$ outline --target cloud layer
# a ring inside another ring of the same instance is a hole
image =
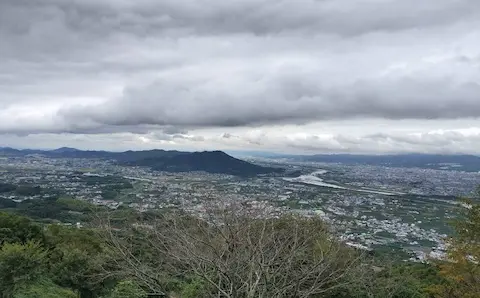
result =
[[[479,126],[480,105],[480,4],[475,0],[360,0],[244,0],[240,1],[148,0],[131,1],[123,0],[7,0],[0,3],[0,130],[4,142],[19,142],[28,135],[40,134],[54,141],[83,136],[85,141],[94,136],[132,135],[141,144],[161,140],[158,146],[283,148],[287,150],[350,151],[445,151],[472,152],[477,144],[476,136],[464,132]],[[386,126],[350,132],[365,121],[392,123],[399,128],[408,120],[420,124],[416,129],[405,132],[393,132]],[[295,127],[288,135],[278,136],[274,132],[282,126]],[[457,120],[464,121],[464,127],[451,128],[449,124]],[[422,120],[432,126],[430,130],[423,129]],[[261,135],[251,136],[252,131],[262,131]],[[348,126],[332,124],[343,122]]]

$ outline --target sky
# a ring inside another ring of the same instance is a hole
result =
[[[230,150],[269,151],[287,153],[357,153],[374,154],[397,153],[457,153],[480,154],[480,2],[476,0],[133,0],[0,0],[0,145],[21,148],[45,148],[70,147],[119,151],[133,149]]]

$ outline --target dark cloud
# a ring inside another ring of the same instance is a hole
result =
[[[426,0],[422,1],[406,0],[401,1],[393,0],[378,1],[362,0],[358,1],[344,0],[254,0],[234,1],[212,0],[205,1],[187,0],[165,0],[161,1],[149,0],[132,1],[114,0],[39,0],[35,1],[23,0],[4,0],[0,4],[2,30],[18,36],[28,36],[36,39],[48,29],[58,29],[50,33],[52,37],[65,31],[88,35],[93,38],[104,38],[116,33],[139,35],[145,37],[159,35],[175,36],[180,35],[250,33],[261,35],[277,34],[284,32],[304,31],[310,34],[321,32],[348,36],[378,31],[393,31],[449,24],[478,16],[480,9],[476,0]],[[77,36],[62,36],[60,37],[72,43]],[[60,36],[52,40],[59,41]]]
[[[299,132],[308,123],[370,119],[437,121],[440,125],[449,119],[471,119],[472,127],[480,114],[480,6],[477,0],[245,0],[241,1],[199,0],[0,0],[0,132],[22,135],[50,133],[69,136],[84,136],[87,141],[97,136],[133,134],[145,141],[151,140],[168,143],[213,143],[262,146],[276,143],[274,125],[299,125]],[[361,131],[352,135],[347,126],[333,137],[325,139],[311,132],[303,139],[287,139],[276,145],[294,148],[357,150],[381,144],[386,151],[398,146],[407,151],[421,143],[432,150],[435,144],[443,148],[459,146],[472,147],[464,134],[456,132],[440,135],[390,134],[384,128],[368,133]],[[236,128],[248,130],[252,127],[267,128],[266,132],[246,136]],[[216,129],[226,133],[217,141],[206,132]],[[133,144],[140,139],[132,137]]]
[[[322,82],[311,78],[289,74],[284,76],[278,74],[260,82],[252,80],[242,82],[242,88],[248,91],[231,88],[209,89],[209,85],[216,85],[212,82],[192,83],[182,85],[177,82],[158,82],[140,89],[126,91],[123,97],[98,106],[64,110],[60,114],[64,120],[76,123],[87,120],[100,125],[116,126],[155,125],[163,126],[170,125],[181,127],[244,126],[338,119],[362,118],[409,119],[449,119],[471,117],[480,117],[480,85],[475,82],[456,84],[447,79],[441,80],[427,80],[423,78],[402,78],[391,81],[380,81],[364,80],[347,85],[333,86],[322,86]]]
[[[262,38],[273,36],[302,36],[315,39],[321,36],[338,36],[346,39],[355,36],[379,32],[384,33],[412,30],[420,30],[468,22],[480,18],[480,6],[476,0],[426,0],[422,1],[410,0],[361,1],[343,0],[255,0],[235,1],[213,0],[204,1],[190,0],[142,0],[138,1],[112,0],[1,0],[0,8],[0,60],[14,59],[36,63],[41,61],[58,64],[58,61],[69,61],[76,71],[102,68],[124,71],[128,69],[155,67],[167,67],[171,64],[182,63],[171,56],[169,61],[158,61],[153,64],[142,61],[133,64],[126,62],[118,69],[119,63],[109,63],[108,59],[98,59],[116,51],[127,52],[133,43],[148,43],[161,38],[163,46],[170,46],[180,39],[187,40],[191,38],[221,36],[226,39],[237,36],[256,36]]]
[[[188,133],[185,129],[182,129],[177,127],[171,126],[167,126],[162,129],[163,133],[171,135],[178,134],[182,134],[184,135]]]

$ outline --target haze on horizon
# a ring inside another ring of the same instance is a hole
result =
[[[22,148],[54,148],[66,146],[84,149],[126,150],[130,149],[235,150],[251,150],[296,153],[480,153],[480,5],[478,0],[204,0],[35,0],[1,0],[0,5],[0,145]]]

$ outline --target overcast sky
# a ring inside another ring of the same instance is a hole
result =
[[[24,148],[52,148],[66,146],[88,149],[122,150],[159,148],[193,150],[216,149],[254,150],[299,153],[383,153],[412,152],[480,154],[480,1],[475,0],[0,0],[0,145]]]

